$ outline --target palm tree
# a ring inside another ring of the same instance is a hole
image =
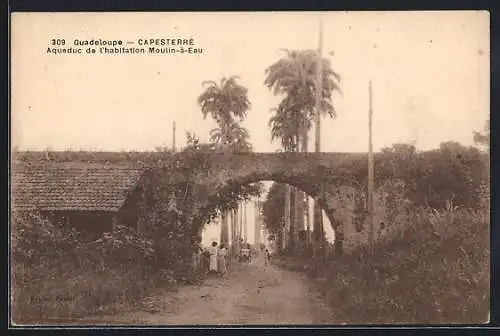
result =
[[[316,84],[316,72],[317,54],[315,50],[305,50],[301,51],[291,50],[284,50],[287,56],[272,64],[266,70],[266,78],[264,84],[276,95],[282,95],[291,100],[299,113],[304,113],[308,118],[314,113]],[[333,92],[341,92],[339,84],[340,82],[340,76],[332,70],[330,61],[323,58],[322,71],[322,112],[327,115],[334,118],[336,114],[332,101]]]
[[[250,136],[248,131],[245,127],[241,127],[239,123],[234,120],[227,124],[225,129],[220,125],[210,131],[209,138],[210,142],[221,145],[223,144],[230,150],[234,152],[248,152],[252,150],[252,147],[249,141]]]
[[[296,117],[301,115],[297,113],[293,113],[293,107],[288,108],[288,99],[285,98],[285,100],[281,102],[278,108],[273,110],[276,114],[269,120],[269,125],[271,128],[271,137],[272,141],[279,139],[285,151],[296,151],[298,148],[297,139],[297,124]],[[284,241],[290,252],[293,252],[296,241],[296,233],[299,226],[300,222],[296,213],[297,209],[297,197],[294,197],[294,202],[292,202],[292,189],[288,183],[285,187],[285,198],[284,215],[285,225],[283,230],[288,230],[289,237],[284,236]],[[293,220],[291,215],[291,213],[295,214]]]
[[[309,115],[302,113],[296,109],[290,96],[287,95],[280,104],[278,108],[273,110],[276,114],[269,120],[269,125],[271,129],[272,140],[281,139],[283,148],[288,151],[307,152],[308,146],[308,141],[307,132],[312,126],[311,118]],[[309,238],[310,227],[309,204],[307,195],[299,190],[295,190],[295,200],[293,207],[286,206],[287,211],[291,210],[295,217],[295,231],[291,233],[292,236],[297,234],[299,230],[304,228],[304,214],[306,218],[308,234],[305,236]],[[286,199],[289,204],[291,196],[290,187],[286,186],[288,196]]]
[[[247,153],[252,151],[252,146],[249,141],[250,136],[248,130],[235,121],[232,121],[227,127],[227,133],[226,144],[229,151],[240,153]],[[238,225],[242,225],[239,221],[239,216],[240,210],[239,207],[232,211],[231,216],[232,245],[233,257],[239,249],[239,243],[241,236],[238,229]],[[224,141],[224,132],[219,126],[210,131],[210,142],[212,143],[219,144]],[[240,215],[244,215],[242,211]]]
[[[235,118],[241,120],[245,118],[247,113],[251,106],[248,96],[248,89],[237,83],[238,76],[233,76],[228,78],[222,78],[219,83],[212,81],[202,82],[206,87],[203,93],[199,96],[197,100],[202,112],[204,119],[209,115],[217,122],[219,130],[219,137],[211,133],[211,137],[218,138],[218,143],[221,149],[226,150],[231,150],[231,145],[233,141],[231,138],[231,133]],[[229,245],[229,230],[227,218],[227,214],[223,214],[221,222],[221,243],[227,246]]]
[[[308,144],[307,136],[312,125],[311,120],[314,116],[316,85],[317,52],[313,50],[285,50],[286,56],[274,63],[266,69],[266,78],[264,83],[274,94],[284,96],[270,121],[272,138],[281,138],[284,149],[306,152]],[[332,118],[337,116],[332,102],[333,91],[341,93],[340,86],[340,76],[332,70],[330,61],[322,58],[322,94],[321,107],[322,113]],[[295,198],[299,203],[299,210],[303,205],[304,197],[297,193]],[[303,219],[303,212],[298,210],[297,214]],[[320,232],[320,227],[314,227],[315,232]],[[307,214],[309,213],[307,202]],[[298,223],[297,219],[293,222]]]

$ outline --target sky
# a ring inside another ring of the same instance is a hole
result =
[[[256,152],[275,152],[280,143],[271,143],[268,121],[279,100],[263,85],[266,68],[285,54],[280,49],[315,49],[318,45],[318,29],[321,15],[324,23],[323,55],[331,60],[333,69],[341,75],[342,95],[335,95],[336,119],[322,120],[321,150],[328,152],[363,152],[367,150],[368,123],[368,81],[373,82],[373,136],[374,150],[399,142],[412,143],[422,150],[434,148],[444,141],[457,141],[465,145],[472,145],[472,130],[482,130],[489,115],[489,13],[485,11],[456,11],[448,12],[210,13],[13,13],[11,24],[11,143],[22,150],[64,149],[103,150],[151,150],[158,146],[172,146],[172,123],[176,121],[176,146],[185,145],[185,131],[194,132],[203,141],[208,140],[208,132],[216,125],[211,119],[204,120],[196,100],[204,89],[202,82],[237,75],[240,83],[248,88],[252,106],[243,124],[249,131]],[[65,39],[67,48],[76,40],[100,39],[138,42],[140,38],[170,38],[193,39],[196,48],[203,48],[203,53],[188,55],[105,55],[101,54],[55,55],[45,53],[52,39]],[[309,135],[314,139],[314,129]]]

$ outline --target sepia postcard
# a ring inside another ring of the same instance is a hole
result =
[[[381,12],[206,12],[49,13],[17,12],[11,14],[11,48],[10,315],[12,327],[49,326],[263,326],[422,325],[486,324],[490,317],[489,12],[485,11]]]

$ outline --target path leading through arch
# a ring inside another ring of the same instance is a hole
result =
[[[155,295],[153,304],[156,308],[154,312],[147,312],[143,310],[130,312],[115,316],[102,318],[102,320],[112,324],[157,325],[188,324],[193,325],[243,324],[247,325],[266,324],[299,324],[303,325],[316,324],[334,324],[330,309],[304,274],[285,270],[272,265],[265,265],[262,255],[248,264],[235,263],[227,277],[223,279],[213,278],[208,279],[200,286],[184,286],[176,293],[166,293]]]

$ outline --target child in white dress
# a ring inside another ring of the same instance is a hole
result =
[[[209,249],[210,257],[209,268],[209,272],[217,272],[218,270],[218,255],[217,242],[213,242],[211,248]]]

